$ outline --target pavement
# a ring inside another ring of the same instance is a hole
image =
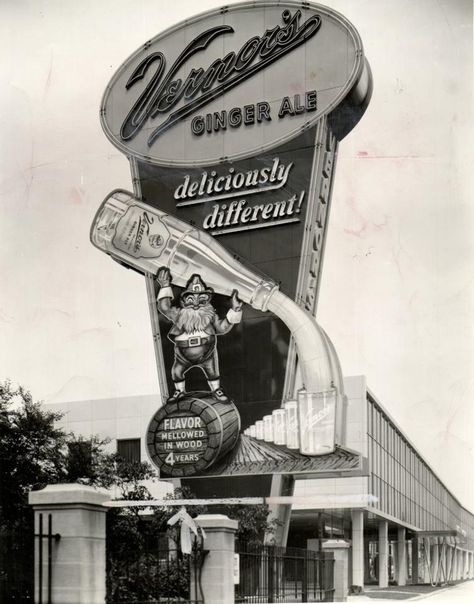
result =
[[[383,602],[389,600],[425,600],[435,602],[441,604],[474,604],[474,580],[467,580],[440,587],[433,587],[429,585],[408,585],[403,587],[397,586],[392,586],[382,589],[375,586],[366,586],[364,592],[359,595],[352,595],[348,597],[347,601],[353,604],[368,602]]]

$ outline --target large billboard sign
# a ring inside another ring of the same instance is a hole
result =
[[[164,477],[183,478],[286,474],[292,476],[361,471],[361,459],[344,447],[346,399],[338,356],[331,341],[315,318],[338,144],[362,116],[371,96],[371,77],[358,33],[344,17],[326,7],[304,2],[261,1],[232,5],[197,16],[150,39],[119,68],[106,89],[101,107],[101,122],[108,139],[130,158],[134,191],[114,190],[99,208],[91,230],[91,242],[119,262],[146,275],[162,394],[146,434],[149,457]]]

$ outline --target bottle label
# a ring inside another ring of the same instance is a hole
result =
[[[133,204],[128,207],[126,213],[119,219],[112,243],[115,248],[135,258],[156,258],[160,257],[168,242],[170,234],[160,217],[149,210],[148,211],[137,205]]]

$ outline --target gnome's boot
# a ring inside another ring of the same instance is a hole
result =
[[[213,396],[216,400],[220,402],[225,403],[231,402],[229,398],[223,389],[220,385],[220,380],[209,380],[208,383],[211,390]]]
[[[179,401],[186,393],[185,387],[185,383],[186,382],[183,381],[179,382],[174,382],[175,390],[173,394],[168,397],[167,402],[167,403],[171,403]]]

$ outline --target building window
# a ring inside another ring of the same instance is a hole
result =
[[[117,454],[121,457],[123,461],[130,463],[139,462],[141,461],[140,444],[140,439],[138,438],[136,439],[129,439],[117,440]]]

